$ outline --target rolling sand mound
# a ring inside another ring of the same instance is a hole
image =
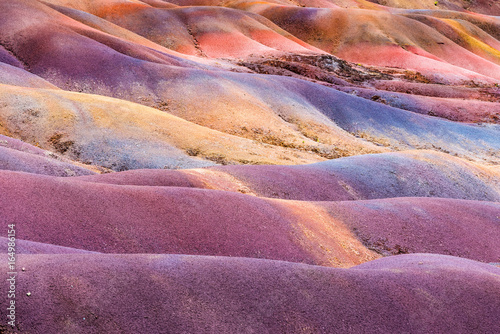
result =
[[[0,135],[0,169],[26,172],[30,173],[43,174],[55,176],[77,176],[94,174],[95,168],[89,166],[84,167],[62,158],[55,154],[27,144],[19,140],[13,139],[6,136]]]
[[[489,83],[496,82],[486,77],[500,79],[500,68],[497,61],[488,60],[460,46],[430,27],[415,20],[409,19],[403,16],[382,11],[343,9],[320,9],[271,6],[260,8],[254,11],[264,16],[281,27],[309,44],[353,62],[381,66],[413,69],[431,77],[433,72],[438,75],[432,79],[458,83],[473,80]]]
[[[10,196],[3,200],[5,222],[18,221],[17,217],[25,217],[18,224],[18,237],[27,240],[81,249],[110,253],[171,253],[255,257],[334,266],[348,266],[367,261],[377,256],[366,248],[361,242],[382,253],[393,252],[421,252],[426,251],[463,256],[484,261],[497,261],[500,251],[497,241],[500,209],[498,203],[436,199],[400,199],[376,201],[326,202],[321,203],[274,200],[230,192],[177,187],[131,186],[84,182],[71,178],[59,178],[4,171],[0,173],[2,187]]]
[[[254,53],[272,53],[276,51],[296,52],[321,51],[303,42],[262,17],[254,14],[228,8],[214,7],[200,7],[178,8],[174,10],[166,10],[137,4],[134,11],[129,3],[123,2],[110,8],[82,8],[81,4],[70,4],[73,8],[83,10],[107,20],[167,48],[186,54],[214,57],[237,57],[244,56]],[[60,4],[60,1],[51,0],[52,4]],[[127,10],[119,10],[120,7]]]
[[[296,149],[262,143],[212,130],[192,123],[158,110],[115,99],[92,95],[72,93],[54,90],[28,90],[10,86],[0,86],[0,95],[5,104],[0,110],[0,118],[7,133],[16,133],[27,142],[38,143],[43,149],[49,149],[73,159],[114,169],[153,168],[199,167],[235,161],[246,163],[302,163],[325,160],[319,155],[311,151],[306,151],[307,147]],[[349,138],[354,145],[372,147],[368,144],[358,143],[354,137],[336,128],[340,135]],[[302,136],[303,140],[313,141]]]
[[[268,160],[251,158],[242,154],[238,158],[221,156],[222,149],[209,152],[203,147],[168,144],[185,150],[189,149],[190,154],[221,162],[235,160],[240,163],[274,163],[287,164],[286,159],[291,159],[289,163],[306,162],[355,154],[380,152],[384,150],[352,136],[357,136],[381,145],[399,149],[418,148],[438,149],[471,158],[494,162],[499,158],[494,155],[499,149],[498,128],[458,124],[425,117],[339,92],[333,89],[296,79],[229,72],[220,69],[200,70],[207,66],[110,35],[77,22],[46,6],[18,1],[5,8],[5,15],[15,16],[31,12],[36,19],[23,23],[4,21],[13,26],[10,30],[0,28],[4,38],[10,44],[14,54],[33,72],[63,88],[118,97],[150,106],[218,131],[275,146],[295,149],[302,152],[287,153]],[[88,148],[82,148],[82,157],[87,154],[86,159],[117,170],[144,167],[177,166],[172,160],[145,164],[143,156],[130,157],[140,162],[115,161],[119,158],[98,157]],[[182,155],[173,148],[149,139],[151,146],[163,147],[174,156]],[[42,139],[25,136],[32,142],[46,142],[53,134],[45,134]],[[14,31],[26,32],[20,40]],[[130,146],[138,144],[128,140],[123,145]],[[194,164],[177,163],[177,165],[189,167]],[[31,44],[40,53],[31,52]],[[36,43],[43,43],[43,48],[39,48]],[[289,152],[278,147],[277,151]],[[73,45],[71,53],[67,45]],[[221,143],[213,143],[220,148]]]
[[[163,255],[30,255],[18,256],[27,269],[18,276],[19,310],[25,317],[20,330],[48,333],[77,332],[95,333],[129,331],[155,333],[171,332],[208,333],[252,333],[302,332],[327,333],[383,333],[405,331],[414,333],[439,332],[469,333],[473,331],[491,334],[500,330],[498,323],[500,294],[498,289],[500,269],[490,265],[444,256],[432,256],[419,254],[384,259],[350,269],[336,269],[264,260]],[[8,288],[5,280],[2,287]]]
[[[75,181],[70,178],[59,179],[5,171],[0,173],[2,177],[1,185],[10,195],[3,205],[10,208],[1,218],[5,221],[17,221],[16,217],[24,217],[23,221],[19,221],[17,229],[18,238],[62,246],[109,253],[165,253],[238,256],[277,259],[309,263],[342,266],[353,266],[378,256],[365,248],[342,223],[337,224],[320,210],[310,222],[306,216],[291,214],[286,206],[282,208],[278,203],[235,193],[194,189],[120,186]],[[59,233],[48,233],[52,230]]]
[[[341,221],[352,229],[365,246],[385,256],[410,253],[432,253],[458,256],[486,262],[500,262],[500,250],[497,237],[500,232],[500,208],[499,203],[427,198],[395,198],[382,200],[338,202],[323,205],[333,218]]]
[[[479,99],[487,99],[489,98],[474,91],[466,90],[463,91],[464,95],[468,94],[465,101],[457,97],[449,98],[445,98],[410,94],[415,90],[419,91],[420,87],[401,85],[395,84],[392,82],[386,85],[380,84],[381,87],[395,90],[402,90],[407,93],[402,94],[391,91],[355,87],[339,88],[339,90],[374,101],[378,101],[396,108],[412,111],[421,114],[435,116],[458,122],[473,123],[500,123],[500,107],[498,102],[495,97],[488,101],[483,101],[471,99],[470,95],[477,95]],[[447,91],[442,89],[437,89],[437,91],[431,91],[430,95],[446,95]],[[460,91],[454,94],[459,95]]]
[[[320,163],[296,166],[229,166],[213,168],[178,171],[141,170],[84,177],[78,180],[127,185],[191,187],[232,191],[252,194],[265,197],[312,201],[356,200],[399,197],[435,197],[493,201],[500,201],[500,175],[496,168],[474,164],[445,154],[428,151],[410,151],[406,152],[360,156],[331,160]]]
[[[2,60],[0,63],[0,83],[2,84],[20,86],[25,87],[40,88],[53,89],[57,89],[57,87],[42,79],[41,78],[13,65],[9,65],[6,61]]]
[[[93,172],[89,170],[66,162],[58,161],[51,157],[49,151],[47,157],[43,157],[13,150],[8,148],[0,147],[0,169],[26,172],[30,173],[43,174],[55,176],[67,176],[86,175],[93,174]]]
[[[499,333],[500,303],[500,30],[499,5],[494,1],[310,0],[0,0],[0,221],[4,227],[15,223],[17,268],[7,270],[7,261],[2,262],[4,272],[17,269],[15,333]],[[9,258],[9,237],[7,228],[0,230],[0,253]],[[5,293],[1,304],[5,311],[11,298]],[[14,332],[3,320],[0,333]],[[2,277],[3,292],[12,287]]]
[[[420,9],[424,8],[429,9],[445,9],[457,11],[461,11],[465,10],[490,15],[500,15],[500,4],[494,1],[484,0],[477,0],[473,1],[465,0],[446,0],[442,1],[426,0],[414,0],[410,1],[404,0],[367,0],[369,1],[386,6],[397,8],[416,9]]]
[[[16,239],[16,254],[63,254],[88,253],[97,253],[94,252],[72,248],[59,246],[48,244],[41,243],[19,239]],[[0,237],[1,244],[0,245],[0,253],[8,253],[8,244],[9,240],[4,237]]]

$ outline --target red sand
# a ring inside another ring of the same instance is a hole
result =
[[[494,333],[500,331],[498,320],[500,307],[499,268],[467,260],[443,256],[417,254],[387,258],[349,269],[338,269],[264,260],[234,258],[161,255],[26,255],[18,257],[18,263],[27,269],[18,276],[18,315],[22,320],[20,330],[41,333],[116,333],[120,332],[149,333],[278,333],[282,332],[345,333],[393,333],[400,332],[423,333]],[[2,289],[6,291],[8,282],[3,280]]]
[[[27,240],[87,250],[110,253],[166,253],[255,257],[319,264],[346,266],[357,264],[378,256],[365,249],[344,225],[331,222],[342,236],[330,235],[322,238],[326,224],[314,224],[298,214],[291,214],[289,209],[271,201],[228,192],[172,187],[154,187],[120,186],[75,181],[71,178],[60,179],[5,171],[0,173],[2,188],[9,193],[9,198],[2,199],[2,206],[8,208],[2,216],[2,222],[17,222],[17,237]],[[346,250],[338,245],[348,241],[357,251]],[[324,215],[319,214],[316,220],[321,223]],[[316,237],[310,238],[312,232]],[[55,230],[59,233],[49,233]]]
[[[371,249],[387,256],[392,255],[411,253],[432,253],[458,256],[488,262],[500,262],[500,250],[498,246],[498,236],[500,232],[500,207],[498,202],[483,202],[443,199],[417,198],[397,199],[346,202],[323,204],[334,219],[338,219],[350,227],[361,241]]]
[[[391,103],[394,107],[344,94],[313,82],[288,78],[242,73],[250,70],[235,65],[243,54],[254,54],[250,62],[270,56],[264,50],[273,49],[273,57],[285,52],[307,53],[321,60],[326,54],[310,45],[315,38],[338,45],[338,52],[356,52],[373,57],[373,64],[383,64],[385,51],[398,53],[402,66],[422,70],[421,74],[412,72],[404,74],[407,79],[453,84],[489,84],[494,89],[496,65],[457,44],[429,46],[447,39],[433,28],[403,15],[371,10],[353,10],[352,14],[377,27],[368,41],[359,40],[363,27],[345,15],[351,10],[269,6],[262,15],[223,7],[156,8],[139,3],[123,12],[101,10],[98,2],[88,10],[99,17],[60,7],[69,3],[53,1],[53,8],[37,1],[17,1],[1,4],[0,37],[7,48],[5,58],[19,60],[24,68],[63,89],[116,97],[152,107],[213,130],[242,138],[239,156],[227,156],[222,152],[232,152],[234,148],[225,143],[216,143],[218,150],[197,147],[180,140],[175,143],[153,142],[152,135],[173,136],[152,128],[135,130],[135,139],[127,133],[113,133],[101,141],[107,146],[96,149],[81,132],[59,124],[71,139],[80,149],[79,159],[117,170],[140,168],[189,167],[199,163],[173,148],[220,163],[260,163],[293,164],[319,161],[341,156],[374,153],[391,150],[430,148],[489,163],[498,163],[499,142],[493,139],[499,134],[497,129],[445,122],[436,117],[426,118],[405,109],[465,122],[498,122],[497,111],[484,104],[468,101],[446,101],[447,107],[437,113],[433,111],[441,101],[408,99],[408,103]],[[42,125],[35,136],[27,122],[14,121],[7,115],[27,102],[24,94],[22,103],[16,101],[0,112],[0,116],[10,132],[43,145],[55,134]],[[329,66],[313,65],[325,79],[334,71],[338,79],[358,75],[370,76],[368,69],[356,70],[357,65],[333,61]],[[287,22],[318,28],[317,33],[307,30],[303,36],[293,36]],[[116,138],[121,136],[119,145],[133,147],[148,145],[143,151],[112,154],[117,148]],[[245,155],[241,146],[255,145],[246,140],[254,140],[270,146],[277,152],[273,155],[261,145]],[[204,58],[192,57],[168,50],[168,48],[191,47],[194,53]],[[332,36],[322,33],[332,22],[344,27]],[[147,163],[144,156],[159,156],[162,149],[171,154],[154,163]],[[352,84],[351,90],[376,83],[376,77]],[[378,76],[386,81],[388,75],[400,82],[401,74],[383,74],[390,70],[381,68]],[[438,61],[410,52],[419,49],[444,61]],[[465,64],[456,64],[446,57],[459,53]],[[207,60],[207,54],[212,53],[233,59]],[[219,134],[212,132],[202,143],[214,143]],[[128,127],[122,118],[115,118],[122,131]],[[490,21],[477,16],[466,17],[486,24]],[[242,41],[248,42],[257,48],[240,48]],[[228,43],[221,43],[221,36],[233,36]],[[395,25],[403,22],[406,28],[396,32]],[[169,35],[160,42],[152,36],[163,36],[167,30]],[[73,118],[74,124],[81,126],[84,118]],[[69,158],[76,159],[76,153],[67,152]],[[45,97],[33,99],[43,105]],[[389,37],[400,42],[384,43]],[[236,55],[224,48],[239,50]],[[119,107],[109,107],[107,115]],[[44,105],[42,109],[51,110],[53,106]],[[347,34],[352,24],[357,29]],[[380,50],[375,53],[365,52],[371,49]],[[134,27],[136,34],[125,29]],[[474,109],[472,113],[463,112],[468,108]],[[138,139],[148,136],[145,143]],[[157,122],[145,122],[148,127]],[[7,92],[12,88],[0,87]]]
[[[16,239],[16,254],[64,254],[87,253],[97,253],[95,252],[89,251],[73,248],[58,246],[50,244],[47,244],[30,241],[20,239]],[[5,237],[0,237],[0,252],[6,255],[10,252],[8,246],[9,240]]]
[[[331,202],[311,203],[307,202],[272,200],[232,192],[167,186],[133,186],[79,181],[74,178],[59,178],[4,171],[0,175],[0,184],[9,197],[2,200],[4,222],[18,222],[18,238],[55,245],[108,253],[169,253],[255,257],[336,266],[349,266],[375,257],[360,242],[382,253],[432,252],[466,257],[483,261],[497,261],[500,254],[498,241],[500,208],[497,202],[463,201],[447,199],[403,198],[373,201]]]
[[[170,0],[16,0],[0,2],[0,201],[2,226],[16,223],[17,259],[16,333],[500,333],[500,268],[485,263],[500,263],[500,108],[500,34],[499,5],[491,1],[375,0]],[[6,229],[0,231],[0,253],[9,252]],[[11,333],[4,319],[0,324],[0,333]],[[5,293],[0,306],[5,310],[9,300]],[[2,279],[2,291],[8,291],[8,280]],[[7,273],[6,260],[0,266]]]

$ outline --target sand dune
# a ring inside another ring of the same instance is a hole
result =
[[[38,174],[45,174],[55,176],[77,176],[94,174],[94,171],[103,171],[93,166],[85,166],[60,157],[52,152],[43,150],[25,143],[19,140],[16,140],[6,136],[0,135],[0,170],[8,170],[19,171]]]
[[[18,238],[16,249],[17,254],[68,254],[91,253],[97,253],[95,252],[78,249],[47,244],[24,240]],[[9,240],[4,237],[0,237],[1,242],[0,249],[0,253],[8,254],[8,244]]]
[[[463,256],[484,261],[496,261],[500,251],[497,244],[499,205],[493,202],[428,199],[396,198],[392,200],[341,202],[315,202],[275,200],[231,192],[178,186],[137,186],[81,181],[77,178],[61,178],[5,171],[0,173],[3,189],[10,194],[3,202],[5,222],[15,221],[17,217],[24,217],[23,221],[18,223],[18,237],[27,240],[81,249],[111,253],[169,253],[255,257],[334,266],[348,266],[364,262],[379,256],[365,247],[369,246],[381,252],[393,251],[398,244],[402,252],[432,252]],[[415,226],[404,227],[411,221]],[[402,230],[400,237],[395,233]]]
[[[314,46],[353,62],[381,66],[412,69],[429,76],[433,80],[457,83],[461,81],[474,80],[486,83],[495,83],[489,77],[498,80],[499,76],[499,67],[496,63],[482,57],[457,44],[435,30],[420,22],[401,15],[380,11],[341,9],[322,9],[270,6],[256,11],[296,36]]]
[[[0,263],[5,272],[17,270],[15,323],[0,322],[0,333],[485,333],[499,333],[500,193],[500,5],[493,1],[431,0],[13,0],[0,2],[0,223],[0,251],[11,263],[16,251],[16,267],[7,269],[8,261]],[[6,294],[0,299],[5,311],[13,298]],[[5,293],[13,286],[2,278]]]
[[[402,331],[423,332],[431,331],[465,333],[472,331],[491,333],[498,330],[498,268],[472,261],[443,256],[422,255],[400,256],[379,260],[350,269],[336,269],[274,261],[234,258],[161,255],[25,255],[20,257],[27,270],[19,275],[20,309],[26,316],[21,329],[49,333],[74,332],[114,332],[127,331],[161,333],[167,328],[173,332],[254,332],[265,333],[310,331],[318,333],[365,332],[377,333]]]
[[[434,197],[492,201],[500,201],[500,175],[496,168],[476,164],[441,153],[429,151],[409,151],[405,152],[360,156],[331,160],[319,163],[296,166],[228,166],[212,168],[174,171],[144,170],[129,171],[120,173],[81,177],[77,180],[124,185],[186,187],[223,190],[246,193],[264,197],[311,201],[360,200],[399,197]]]

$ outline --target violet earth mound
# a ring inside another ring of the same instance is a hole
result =
[[[444,256],[419,254],[398,256],[382,259],[348,269],[339,269],[277,261],[236,258],[175,255],[106,255],[98,254],[46,255],[39,254],[18,256],[28,269],[19,275],[18,290],[31,292],[29,298],[24,292],[19,299],[19,312],[27,318],[19,327],[21,332],[56,333],[78,332],[83,333],[143,332],[146,327],[148,333],[194,333],[207,332],[230,333],[272,333],[291,332],[338,333],[387,333],[394,332],[429,333],[465,333],[469,332],[494,333],[500,330],[497,320],[500,296],[498,287],[500,268],[468,260]]]
[[[12,255],[7,225],[15,224],[17,267],[15,324],[0,321],[0,333],[500,333],[500,293],[500,7],[496,1],[370,0],[133,0],[16,0],[0,2],[0,223],[0,255]],[[9,282],[2,279],[1,309],[10,305]],[[0,266],[7,273],[7,259]]]
[[[455,200],[438,198],[396,198],[385,200],[338,202],[316,202],[275,200],[226,191],[178,187],[136,186],[83,182],[76,179],[52,177],[5,171],[0,173],[4,190],[10,194],[9,198],[2,201],[5,221],[15,221],[17,217],[25,217],[17,226],[18,238],[37,242],[107,253],[167,253],[258,257],[333,266],[349,266],[379,257],[377,253],[431,252],[461,256],[488,262],[497,262],[500,250],[498,242],[500,206],[497,202]]]

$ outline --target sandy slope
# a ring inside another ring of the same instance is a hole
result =
[[[255,257],[334,266],[351,266],[377,257],[367,246],[383,253],[431,252],[463,256],[492,263],[499,259],[498,236],[500,207],[497,202],[487,202],[478,188],[475,199],[472,194],[467,194],[468,201],[437,198],[402,198],[412,186],[412,180],[399,187],[400,197],[395,193],[387,194],[392,200],[329,202],[283,201],[227,191],[194,188],[190,186],[170,185],[135,186],[83,181],[78,178],[61,178],[6,171],[0,172],[2,188],[9,196],[3,199],[4,214],[2,219],[5,223],[18,221],[18,237],[22,239],[68,247],[110,253],[169,253]],[[445,184],[435,196],[445,197]],[[343,187],[354,193],[358,190],[344,183]]]
[[[494,201],[500,201],[500,175],[497,168],[473,163],[441,153],[429,151],[409,151],[405,152],[358,156],[331,160],[319,163],[295,166],[228,166],[212,168],[172,171],[140,170],[78,178],[79,180],[126,185],[188,187],[223,190],[245,193],[266,197],[298,200],[319,201],[358,200],[397,197],[434,197]]]
[[[499,333],[500,242],[500,26],[498,5],[493,1],[311,0],[14,0],[0,2],[0,217],[2,225],[15,224],[17,243],[17,333]],[[0,231],[0,254],[8,250],[7,228]],[[1,320],[0,333],[12,330]],[[2,291],[8,291],[8,280],[2,279]],[[6,310],[6,294],[0,304]]]
[[[19,255],[19,260],[27,269],[19,275],[19,312],[25,315],[19,330],[49,333],[73,332],[100,333],[131,332],[248,333],[304,332],[323,333],[382,333],[404,331],[415,333],[438,332],[468,333],[474,331],[491,334],[500,330],[497,321],[500,297],[498,287],[499,268],[467,260],[443,256],[417,254],[383,259],[349,269],[336,269],[274,261],[237,258],[160,255]],[[1,285],[7,289],[5,280]]]

